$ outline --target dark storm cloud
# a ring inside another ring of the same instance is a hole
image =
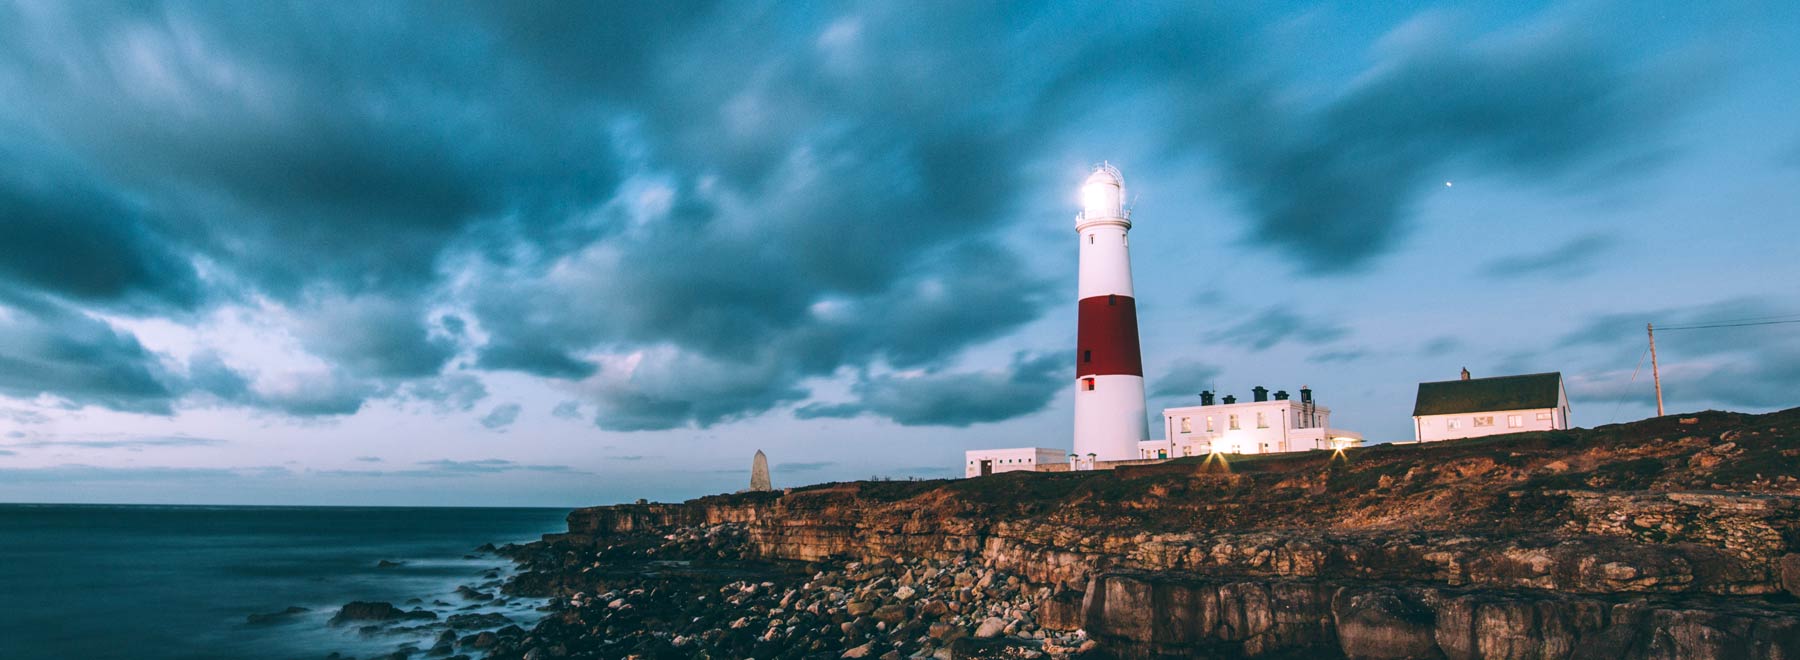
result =
[[[522,409],[521,405],[516,403],[509,403],[496,406],[478,421],[482,426],[490,430],[501,430],[513,424],[517,419]]]
[[[1152,386],[1150,391],[1151,397],[1187,397],[1196,396],[1202,391],[1215,389],[1217,377],[1223,372],[1219,366],[1193,360],[1177,360],[1163,373],[1150,380]]]
[[[198,304],[203,294],[193,265],[150,228],[141,210],[98,186],[83,180],[84,174],[65,172],[43,157],[29,158],[0,143],[0,295],[10,288],[44,291],[67,298],[110,307],[188,309]]]
[[[1590,377],[1571,379],[1570,396],[1579,400],[1612,403],[1624,391],[1648,392],[1648,366],[1643,359],[1647,343],[1645,323],[1657,323],[1657,346],[1666,400],[1673,405],[1720,405],[1739,408],[1785,408],[1795,405],[1794,384],[1800,381],[1800,336],[1792,331],[1794,324],[1742,325],[1733,324],[1800,318],[1800,311],[1789,304],[1760,298],[1739,298],[1693,307],[1598,315],[1560,340],[1558,348],[1578,347],[1609,356],[1604,368],[1594,369]],[[1685,325],[1727,325],[1732,327],[1677,329]],[[1635,384],[1630,382],[1634,363],[1640,364]]]
[[[1047,405],[1058,388],[1066,384],[1068,360],[1049,354],[1034,356],[1019,354],[1007,369],[971,372],[933,372],[920,375],[883,375],[863,378],[851,388],[858,398],[855,402],[835,404],[811,403],[796,410],[796,415],[803,419],[852,417],[864,414],[875,414],[905,426],[939,426],[966,427],[973,424],[999,421],[1039,411]]]
[[[1604,236],[1592,234],[1574,238],[1560,245],[1541,252],[1508,256],[1493,260],[1481,268],[1481,274],[1491,278],[1517,278],[1533,276],[1547,276],[1566,278],[1582,275],[1592,271],[1597,261],[1617,249],[1617,240]]]
[[[1638,158],[1657,144],[1665,121],[1696,94],[1692,76],[1660,87],[1649,82],[1676,72],[1630,68],[1577,24],[1541,19],[1508,33],[1471,34],[1448,14],[1423,14],[1393,31],[1371,49],[1372,64],[1346,87],[1328,94],[1288,89],[1275,65],[1257,62],[1256,28],[1220,33],[1223,22],[1209,17],[1194,25],[1168,20],[1153,47],[1137,47],[1142,37],[1129,31],[1105,32],[1092,48],[1122,53],[1128,81],[1142,81],[1168,102],[1187,108],[1170,129],[1177,145],[1192,145],[1222,161],[1227,189],[1238,191],[1252,217],[1247,241],[1284,253],[1304,273],[1327,274],[1362,270],[1403,244],[1416,203],[1429,191],[1441,190],[1442,172],[1450,164],[1515,175],[1531,182],[1582,173],[1582,169]]]
[[[1348,329],[1332,322],[1305,317],[1282,307],[1267,307],[1252,317],[1227,327],[1207,334],[1208,341],[1229,343],[1246,347],[1254,351],[1266,350],[1284,342],[1293,341],[1311,345],[1333,342],[1348,335]]]
[[[110,266],[71,275],[0,242],[0,293],[45,294],[112,309],[183,309],[268,297],[298,316],[287,329],[328,366],[324,373],[246,375],[204,355],[189,365],[192,387],[227,402],[299,416],[351,415],[374,397],[412,397],[467,411],[486,393],[440,375],[469,350],[476,366],[577,382],[600,427],[620,431],[704,427],[807,401],[807,380],[884,366],[928,373],[919,379],[865,378],[853,409],[907,423],[967,425],[1037,411],[1058,379],[994,375],[1013,403],[980,393],[900,403],[968,348],[1014,332],[1047,309],[1049,284],[1016,256],[1003,237],[1067,183],[1037,175],[1072,142],[1087,142],[1107,97],[1180,110],[1119,116],[1131,136],[1168,147],[1155,164],[1210,158],[1251,216],[1248,235],[1315,273],[1359,268],[1398,246],[1412,205],[1442,165],[1457,161],[1524,176],[1554,175],[1614,155],[1600,144],[1650,142],[1659,113],[1674,105],[1572,30],[1530,41],[1411,26],[1381,45],[1356,83],[1327,95],[1295,94],[1267,64],[1259,25],[1218,12],[982,5],[734,7],[476,3],[420,13],[408,5],[175,3],[134,6],[30,5],[0,8],[0,134],[31,148],[0,152],[0,165],[66,162],[55,178],[0,174],[0,206],[26,220],[0,227],[0,235]],[[176,394],[141,348],[116,366],[142,377],[44,380],[25,387],[0,374],[0,393],[37,392],[165,413]],[[1338,336],[1332,327],[1274,315],[1266,326],[1226,332],[1254,346]],[[125,389],[97,399],[82,388]]]
[[[0,394],[25,400],[48,394],[76,405],[93,405],[124,411],[164,415],[172,413],[172,405],[179,396],[179,380],[129,332],[123,331],[101,319],[53,302],[30,301],[9,307],[0,303]]]

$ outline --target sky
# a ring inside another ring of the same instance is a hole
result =
[[[837,480],[958,476],[964,450],[1071,443],[1077,187],[1097,162],[1121,168],[1133,206],[1132,254],[1150,409],[1195,404],[1198,390],[1313,389],[1338,426],[1380,442],[1408,439],[1417,382],[1560,370],[1581,427],[1653,415],[1644,327],[1800,316],[1800,3],[1617,2],[1448,4],[1130,3],[464,3],[0,2],[0,502],[565,506],[685,498],[744,488],[753,451],[767,451],[777,487]],[[1669,410],[1769,411],[1800,405],[1800,324],[1659,332],[1660,369]]]

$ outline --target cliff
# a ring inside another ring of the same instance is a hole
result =
[[[1099,643],[1093,653],[1122,658],[1271,656],[1585,658],[1800,658],[1800,409],[1762,415],[1711,412],[1582,430],[1514,435],[1422,445],[1381,445],[1355,451],[1179,460],[1106,472],[1010,473],[972,480],[836,483],[779,492],[713,496],[682,503],[595,507],[571,513],[568,533],[545,539],[552,548],[605,547],[642,534],[725,526],[741,531],[741,555],[764,560],[893,560],[970,561],[1046,589],[1037,622],[1049,629],[1081,627]]]

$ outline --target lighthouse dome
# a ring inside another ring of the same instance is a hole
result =
[[[1109,164],[1102,164],[1093,171],[1082,186],[1083,218],[1089,220],[1112,218],[1125,218],[1124,203],[1123,178],[1119,170]]]
[[[1122,174],[1117,168],[1107,163],[1096,167],[1092,174],[1088,177],[1084,185],[1103,184],[1109,184],[1116,187],[1123,188]]]

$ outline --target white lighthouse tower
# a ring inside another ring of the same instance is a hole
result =
[[[1075,218],[1079,240],[1078,335],[1074,429],[1074,451],[1079,461],[1137,459],[1138,443],[1147,439],[1146,401],[1127,236],[1131,225],[1129,212],[1124,206],[1123,174],[1109,164],[1101,164],[1088,178],[1082,188],[1083,211]]]

